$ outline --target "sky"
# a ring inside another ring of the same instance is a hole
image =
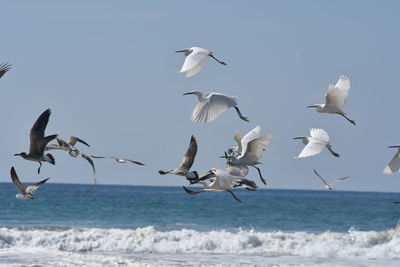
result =
[[[337,190],[398,192],[400,188],[399,174],[385,175],[382,171],[396,151],[386,147],[400,143],[398,116],[400,53],[399,17],[400,3],[396,1],[277,1],[4,1],[0,10],[2,21],[0,62],[10,62],[14,68],[0,79],[2,124],[0,182],[10,182],[9,169],[14,166],[23,183],[49,177],[52,183],[92,183],[91,166],[83,159],[73,158],[63,151],[52,152],[56,160],[56,166],[44,163],[40,176],[37,172],[38,164],[12,155],[29,149],[29,131],[37,117],[49,107],[52,112],[45,134],[59,134],[61,138],[76,136],[91,144],[91,148],[76,145],[85,154],[119,156],[141,161],[147,165],[120,164],[108,159],[95,160],[98,184],[179,186],[186,184],[184,178],[172,175],[160,176],[156,170],[177,168],[193,134],[199,147],[193,169],[203,173],[212,168],[225,168],[225,160],[219,158],[226,149],[236,144],[232,138],[237,130],[245,134],[259,124],[264,135],[270,133],[275,137],[264,153],[260,167],[268,183],[267,187],[261,184],[255,169],[251,169],[248,177],[266,189],[324,189],[312,170],[316,170],[328,180],[346,176],[351,178],[337,186]],[[221,93],[238,97],[238,105],[244,115],[250,119],[250,123],[240,120],[232,108],[211,123],[201,124],[190,121],[190,115],[197,101],[197,97],[181,95],[192,90]],[[351,89],[345,108],[349,118],[356,120],[356,127],[339,115],[321,114],[305,106],[324,102],[324,96],[329,84],[334,84],[343,73],[351,79]],[[336,159],[326,150],[314,157],[295,159],[303,146],[301,142],[291,138],[309,134],[309,128],[322,128],[328,132],[334,150],[342,156]],[[212,50],[217,58],[228,63],[224,67],[211,59],[199,74],[189,78],[179,72],[185,56],[174,51],[196,46]]]

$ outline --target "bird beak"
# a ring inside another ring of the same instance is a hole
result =
[[[179,50],[174,52],[177,52],[175,53],[185,52],[185,50]]]
[[[19,156],[21,154],[18,153],[16,154],[13,155],[15,156]]]
[[[227,153],[225,152],[224,151],[224,156],[220,156],[220,158],[223,158],[227,159],[228,157]]]
[[[192,92],[187,92],[189,93],[185,93],[182,95],[189,95],[194,93]]]
[[[311,105],[307,106],[307,108],[316,108],[318,106],[314,105]]]
[[[399,148],[400,146],[400,145],[396,145],[392,146],[387,147],[389,148]]]
[[[294,137],[296,138],[292,138],[295,139],[302,139],[302,137]]]

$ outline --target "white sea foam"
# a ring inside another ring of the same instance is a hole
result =
[[[366,232],[351,230],[346,233],[325,232],[318,234],[303,232],[271,232],[239,231],[235,232],[221,231],[200,232],[195,230],[158,231],[152,226],[132,230],[124,229],[74,228],[0,228],[0,250],[4,251],[10,249],[47,249],[63,252],[102,252],[168,254],[225,254],[265,256],[271,257],[278,256],[296,256],[326,258],[395,259],[400,257],[400,236],[392,238],[393,230],[383,231],[370,231]]]

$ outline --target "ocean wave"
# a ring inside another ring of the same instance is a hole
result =
[[[350,230],[346,233],[325,232],[319,234],[303,232],[259,232],[251,230],[239,230],[235,232],[229,232],[224,230],[204,232],[186,229],[170,231],[157,231],[154,227],[150,226],[131,230],[127,229],[72,228],[10,228],[4,227],[0,228],[0,249],[15,248],[45,248],[70,252],[118,251],[120,253],[162,253],[175,254],[188,253],[195,254],[202,253],[280,256],[333,257],[355,257],[381,259],[391,259],[398,258],[400,254],[400,235],[393,237],[393,230],[383,231],[362,231]]]

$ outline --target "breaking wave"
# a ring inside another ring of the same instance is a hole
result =
[[[317,234],[304,232],[258,232],[250,230],[238,230],[237,232],[217,231],[202,232],[194,230],[157,231],[154,227],[150,226],[132,230],[126,229],[74,228],[14,228],[0,227],[0,249],[15,248],[43,248],[71,252],[117,251],[124,253],[152,253],[156,254],[163,253],[173,254],[178,253],[205,253],[257,255],[273,256],[292,255],[312,257],[356,257],[382,259],[391,259],[398,258],[400,254],[400,235],[393,237],[393,230],[383,231],[370,231],[366,232],[350,230],[346,233],[325,232]]]

